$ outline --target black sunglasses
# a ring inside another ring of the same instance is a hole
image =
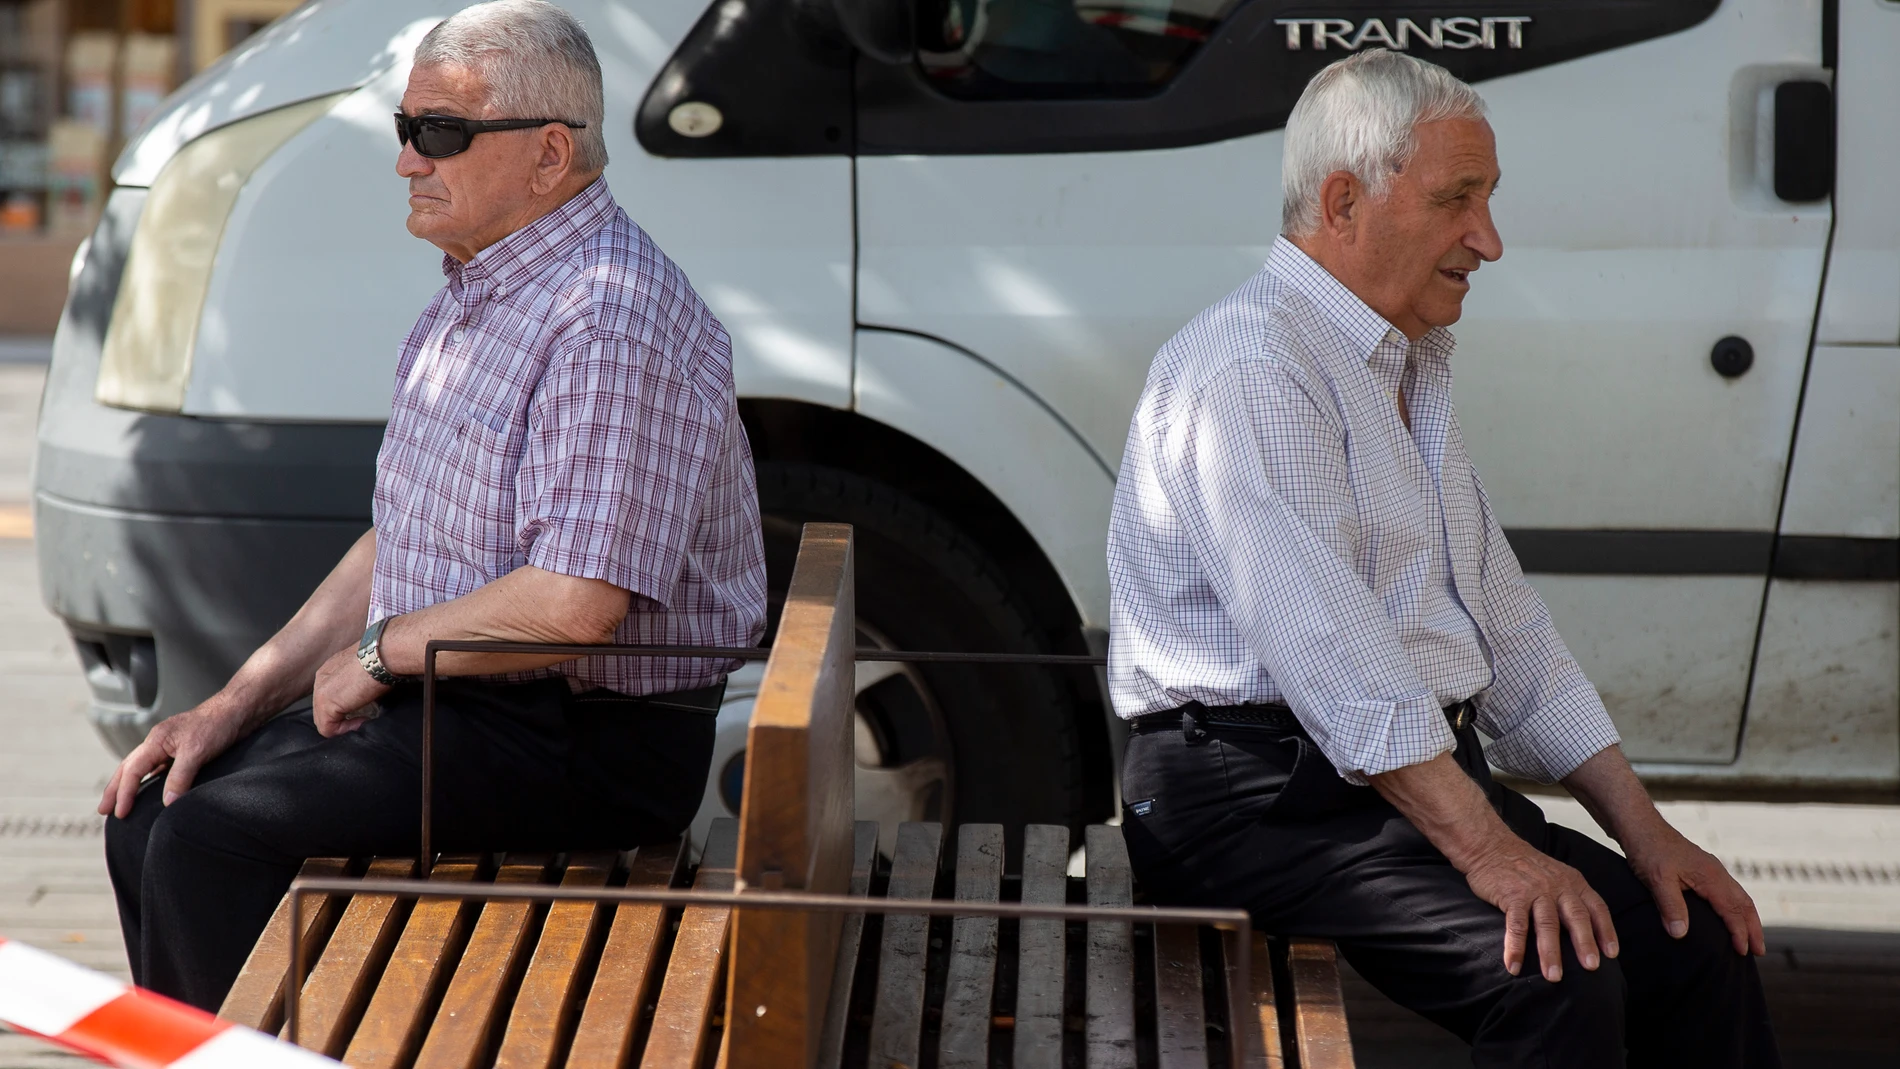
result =
[[[531,128],[557,123],[576,129],[587,127],[585,122],[553,119],[519,119],[475,120],[440,114],[408,116],[398,112],[394,116],[398,140],[401,145],[413,144],[420,155],[432,159],[445,158],[465,151],[478,133]]]

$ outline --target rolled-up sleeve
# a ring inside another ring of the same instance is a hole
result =
[[[1487,624],[1485,635],[1491,649],[1495,676],[1492,686],[1477,696],[1478,726],[1495,740],[1486,753],[1492,762],[1511,773],[1540,782],[1554,782],[1620,739],[1598,694],[1558,634],[1546,605],[1525,577],[1479,482],[1476,487],[1485,527],[1481,578]]]
[[[566,341],[554,355],[529,405],[527,440],[517,478],[516,543],[529,565],[566,575],[600,579],[666,607],[684,564],[723,436],[716,411],[694,392],[682,357],[648,348],[630,339],[583,332]]]
[[[1160,485],[1179,517],[1215,596],[1339,774],[1354,782],[1451,751],[1455,742],[1435,696],[1407,656],[1385,607],[1349,563],[1358,532],[1342,422],[1323,394],[1271,359],[1239,359],[1201,382],[1153,441]]]

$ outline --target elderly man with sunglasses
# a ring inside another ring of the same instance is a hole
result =
[[[568,14],[539,0],[503,0],[462,10],[423,38],[396,123],[413,234],[441,248],[447,281],[403,343],[374,489],[373,524],[298,613],[209,700],[161,724],[117,769],[106,791],[107,855],[136,981],[199,1006],[215,1010],[305,856],[414,856],[420,819],[420,685],[429,639],[496,639],[538,643],[755,644],[763,633],[766,597],[762,541],[750,449],[737,413],[728,336],[677,268],[617,206],[606,184],[601,69],[585,32]],[[479,654],[443,655],[433,747],[436,844],[449,851],[629,847],[679,835],[702,799],[728,661]]]

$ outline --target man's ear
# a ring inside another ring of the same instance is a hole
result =
[[[1340,170],[1330,173],[1323,182],[1319,193],[1320,227],[1341,244],[1351,244],[1356,236],[1357,210],[1361,202],[1363,192],[1357,178],[1349,171]]]
[[[540,149],[530,187],[536,195],[544,195],[558,188],[573,168],[575,157],[575,145],[571,130],[563,125],[551,124],[541,129]]]

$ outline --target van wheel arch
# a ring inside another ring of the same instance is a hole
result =
[[[1020,617],[1020,624],[973,635],[970,641],[992,643],[988,648],[1071,654],[1092,653],[1075,605],[1055,568],[1014,516],[987,488],[948,457],[900,431],[859,414],[796,401],[742,398],[738,404],[761,476],[761,499],[771,528],[776,496],[814,497],[847,512],[870,508],[859,519],[891,524],[930,545],[922,546],[965,581],[987,586],[977,575],[987,572],[1003,605],[992,609]],[[1085,669],[1047,670],[1066,735],[1073,741],[1078,779],[1068,823],[1107,819],[1117,808],[1105,703],[1098,672]],[[796,518],[852,520],[851,515],[818,516],[805,506]],[[1002,822],[1019,828],[1021,819]]]

